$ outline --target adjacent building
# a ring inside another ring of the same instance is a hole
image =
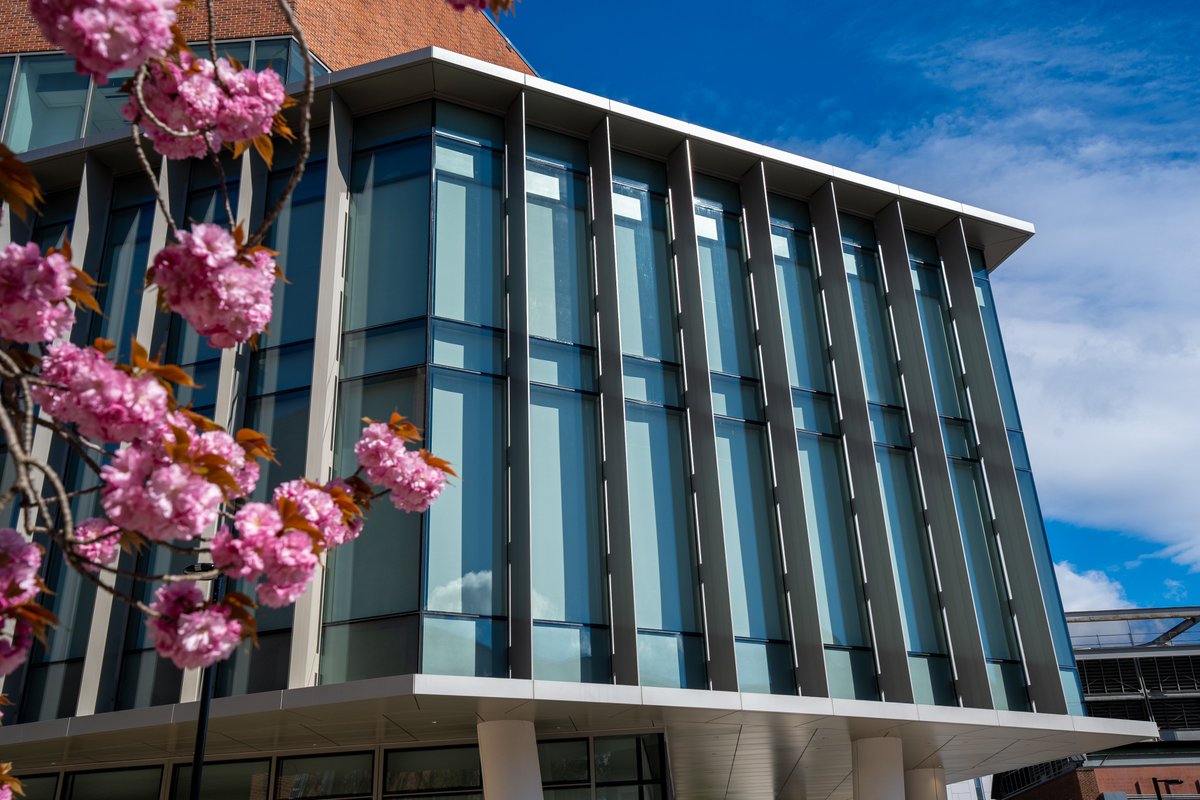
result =
[[[1138,743],[1036,765],[997,776],[994,784],[996,800],[1117,800],[1168,797],[1200,798],[1200,626],[1200,607],[1071,612],[1067,616],[1082,681],[1086,710],[1092,717],[1149,721],[1159,728],[1158,741]]]
[[[104,316],[80,317],[75,338],[138,339],[190,370],[200,385],[184,399],[224,423],[262,429],[278,447],[282,466],[265,471],[260,492],[287,477],[350,471],[360,418],[400,410],[425,427],[431,449],[454,462],[461,477],[423,517],[376,505],[362,538],[331,556],[320,579],[295,607],[260,615],[260,642],[218,667],[204,792],[223,798],[942,798],[951,782],[1155,736],[1153,724],[1086,717],[1008,372],[988,275],[1033,234],[1032,225],[559,86],[508,66],[429,47],[319,77],[311,163],[270,238],[290,283],[279,288],[271,330],[255,350],[214,351],[140,289],[147,260],[166,240],[166,224],[120,130],[47,143],[29,140],[27,157],[48,195],[40,216],[27,224],[4,214],[3,240],[71,243],[100,282]],[[0,752],[20,765],[33,798],[181,797],[194,734],[201,675],[156,658],[135,614],[81,584],[51,552],[46,579],[62,626],[1,689],[16,700],[0,733]],[[158,181],[176,219],[225,221],[224,202],[210,163],[157,163]],[[254,225],[291,173],[284,147],[270,169],[254,157],[226,163],[234,215]],[[153,548],[136,557],[142,570],[184,565]],[[49,453],[78,487],[85,483],[67,454]]]

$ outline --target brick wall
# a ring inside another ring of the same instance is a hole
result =
[[[1077,770],[1020,793],[1015,797],[1021,800],[1096,800],[1099,794],[1094,774],[1089,770]]]
[[[458,13],[441,0],[291,0],[313,52],[331,68],[335,70],[434,45],[527,73],[533,72],[487,19],[475,12]],[[287,34],[287,27],[274,0],[215,0],[217,38],[241,38]],[[28,10],[27,0],[0,0],[0,53],[36,51],[54,49],[43,40]],[[203,39],[207,33],[207,12],[201,0],[181,13],[181,23],[188,39]]]
[[[1141,794],[1154,797],[1153,778],[1184,780],[1184,785],[1171,787],[1171,793],[1175,795],[1200,795],[1200,763],[1179,765],[1175,764],[1162,763],[1152,765],[1128,767],[1103,767],[1095,771],[1099,791],[1124,792],[1129,795]],[[1166,796],[1165,788],[1162,793]]]

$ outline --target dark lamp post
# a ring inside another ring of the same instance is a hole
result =
[[[211,702],[214,688],[216,664],[203,669],[201,692],[190,781],[189,800],[200,800],[202,775]],[[184,572],[190,574],[209,572],[215,567],[209,563],[198,563],[185,568]],[[219,600],[224,590],[224,575],[218,575],[214,582],[212,600]]]

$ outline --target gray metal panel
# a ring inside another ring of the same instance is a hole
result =
[[[507,327],[509,514],[509,653],[510,678],[532,679],[533,664],[532,643],[532,554],[530,500],[530,438],[529,337],[526,251],[525,142],[525,97],[523,92],[510,106],[505,122],[505,184],[508,312]]]
[[[592,224],[597,282],[596,304],[599,322],[599,346],[601,409],[604,460],[603,467],[608,539],[608,562],[613,651],[613,673],[616,684],[638,685],[637,634],[627,466],[626,431],[614,217],[613,213],[611,148],[608,122],[606,117],[590,136],[589,151]]]
[[[716,442],[708,361],[693,194],[692,165],[689,143],[685,141],[668,159],[668,178],[675,264],[680,302],[679,321],[682,333],[685,395],[692,462],[692,484],[699,544],[699,567],[708,656],[708,676],[712,690],[736,691],[738,687],[720,496]]]
[[[937,240],[946,275],[954,324],[960,346],[969,400],[973,411],[981,461],[991,501],[995,527],[1000,541],[1010,597],[1010,607],[1016,623],[1035,712],[1067,714],[1066,702],[1059,674],[1052,637],[1017,482],[972,274],[963,224],[960,218],[938,231]]]
[[[896,332],[904,390],[906,395],[927,526],[940,587],[940,601],[946,625],[961,704],[970,707],[992,709],[992,700],[966,560],[953,499],[953,492],[908,256],[903,217],[899,202],[893,202],[876,218],[875,224]]]
[[[336,92],[330,92],[329,135],[317,310],[314,332],[313,374],[306,446],[305,477],[323,482],[332,472],[337,390],[346,240],[349,209],[349,191],[352,161],[353,118],[347,105]],[[295,605],[288,685],[292,689],[315,685],[318,681],[324,575],[323,561],[316,578]]]
[[[784,563],[784,582],[788,597],[797,682],[803,695],[828,697],[828,684],[817,600],[812,573],[812,558],[801,484],[801,471],[797,445],[784,331],[775,268],[764,165],[760,162],[741,179],[740,189],[749,255],[749,266],[758,326],[758,341],[761,353],[767,427],[771,451]]]
[[[852,503],[862,557],[868,612],[872,631],[882,699],[893,702],[912,702],[913,698],[902,625],[879,484],[864,381],[859,364],[859,356],[848,282],[844,264],[834,184],[830,181],[809,200],[820,273],[820,285],[825,298],[832,360],[842,418],[843,440],[848,466]]]

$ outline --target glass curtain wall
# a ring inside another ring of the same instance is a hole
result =
[[[769,197],[773,254],[780,302],[801,470],[801,479],[830,692],[833,697],[877,699],[878,694],[855,525],[850,506],[850,496],[836,394],[830,368],[824,309],[815,260],[807,205],[774,194]]]
[[[69,141],[79,137],[84,117],[90,78],[76,73],[74,59],[64,55],[20,57],[5,125],[4,143],[16,153]]]
[[[384,781],[382,797],[386,800],[405,798],[412,800],[430,800],[434,798],[453,797],[463,800],[483,800],[481,763],[478,746],[449,747],[399,750],[388,752],[384,757]]]
[[[73,188],[48,194],[38,211],[27,241],[37,244],[43,252],[51,247],[61,249],[65,241],[69,240],[72,233],[79,192],[78,186]]]
[[[425,374],[429,260],[432,147],[432,104],[422,103],[356,119],[354,125],[337,422],[335,433],[335,474],[352,474],[357,469],[353,448],[360,436],[363,416],[386,421],[395,410],[423,429],[425,422]],[[363,536],[331,553],[326,571],[320,682],[331,683],[418,671],[423,517],[399,511],[387,500],[373,504]]]
[[[201,774],[199,800],[237,800],[268,797],[270,786],[270,759],[246,761],[205,763]],[[192,764],[178,765],[173,771],[171,788],[168,797],[172,800],[189,800],[192,775]]]
[[[740,196],[736,185],[696,174],[694,209],[715,425],[720,493],[739,686],[742,691],[791,694],[796,692],[782,580],[782,566],[766,432],[749,273],[742,231]]]
[[[313,149],[302,178],[263,243],[279,253],[276,260],[287,280],[275,283],[271,324],[250,354],[248,386],[243,425],[262,432],[276,449],[278,463],[260,462],[261,474],[252,499],[269,502],[276,485],[305,474],[314,341],[324,212],[327,128],[313,132]],[[258,607],[258,644],[245,643],[217,668],[215,693],[222,696],[286,688],[289,665],[293,608]],[[297,152],[293,147],[278,149],[265,186],[265,208],[272,208],[291,178]],[[236,582],[230,588],[253,596],[252,586],[245,582]]]
[[[1003,416],[1015,467],[1023,511],[1035,559],[1069,713],[1084,715],[1083,692],[1071,644],[1030,462],[1020,420],[1012,381],[1007,362],[997,313],[983,251],[970,247],[969,256],[992,367],[1000,399]]]
[[[530,436],[533,644],[534,678],[609,683],[611,675],[602,491],[594,286],[589,233],[587,150],[584,142],[532,127],[527,132],[526,198],[530,376]]]
[[[640,679],[642,685],[706,689],[705,654],[699,596],[694,519],[673,264],[665,168],[660,164],[614,151],[613,201],[624,380],[629,497]]]
[[[957,701],[938,597],[936,581],[906,408],[885,285],[872,221],[840,213],[844,264],[848,278],[854,319],[869,408],[870,420],[893,567],[899,585],[903,624],[914,693],[917,702],[954,705]]]
[[[661,734],[602,737],[591,739],[547,740],[538,742],[538,755],[545,800],[664,800],[668,797],[664,740]]]
[[[440,102],[435,107],[433,214],[432,342],[429,375],[429,448],[452,463],[459,477],[451,479],[426,518],[422,672],[499,678],[507,675],[506,424],[504,381],[505,276],[503,198],[503,121],[499,118]]]
[[[983,642],[994,701],[998,708],[1025,709],[1028,703],[1016,639],[1007,603],[1009,597],[979,458],[971,412],[965,388],[959,350],[951,319],[936,242],[932,237],[907,230],[908,256],[917,298],[919,313],[947,455],[960,525]]]
[[[108,800],[119,797],[123,800],[159,800],[163,773],[161,766],[143,768],[107,770],[92,772],[71,773],[66,776],[62,793],[62,800]]]

